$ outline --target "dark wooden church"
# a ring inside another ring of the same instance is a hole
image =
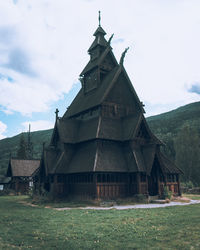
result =
[[[99,199],[115,198],[132,196],[136,194],[155,195],[161,195],[165,185],[175,194],[180,194],[179,175],[181,172],[173,163],[162,154],[160,150],[162,143],[151,131],[144,117],[144,112],[143,105],[140,101],[126,72],[123,63],[124,57],[127,49],[123,52],[119,64],[116,60],[110,44],[112,37],[107,41],[105,38],[106,33],[101,26],[99,21],[99,25],[94,34],[95,38],[88,51],[90,58],[89,62],[80,74],[80,79],[82,87],[77,95],[67,110],[63,117],[58,117],[58,109],[56,112],[56,120],[50,145],[44,149],[39,171],[36,177],[37,185],[39,189],[42,187],[56,195],[71,196],[86,196]]]

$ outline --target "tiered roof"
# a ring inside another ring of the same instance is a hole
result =
[[[88,172],[146,172],[149,176],[156,158],[159,162],[164,173],[180,173],[180,170],[160,152],[160,146],[162,142],[154,136],[147,124],[143,114],[144,110],[142,105],[123,66],[123,59],[119,65],[114,57],[110,43],[104,37],[106,33],[100,25],[94,33],[95,39],[88,51],[91,57],[89,62],[81,73],[82,88],[79,92],[62,118],[57,118],[50,146],[43,152],[42,164],[45,168],[46,174],[64,174]],[[103,114],[103,107],[106,106],[113,109],[114,113],[107,116]],[[88,79],[95,86],[86,91],[85,88]],[[122,115],[117,113],[116,109],[123,109]]]

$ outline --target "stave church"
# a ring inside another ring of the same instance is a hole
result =
[[[56,196],[88,197],[94,199],[113,199],[133,196],[139,194],[150,196],[162,196],[165,186],[176,195],[180,195],[180,186],[179,177],[182,171],[162,153],[160,149],[163,144],[151,131],[144,117],[144,106],[139,99],[123,65],[124,58],[128,48],[123,52],[119,64],[112,51],[111,42],[112,36],[107,41],[105,38],[106,33],[101,26],[100,14],[99,17],[99,25],[94,34],[94,40],[88,51],[90,58],[88,63],[80,74],[81,88],[64,115],[60,118],[56,110],[56,120],[50,144],[44,148],[40,165],[35,177],[36,187],[40,190],[44,189],[49,192],[51,192]]]

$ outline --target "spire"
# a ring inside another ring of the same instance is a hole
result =
[[[99,24],[99,28],[101,25],[101,12],[99,10],[99,18],[98,16]]]
[[[98,27],[93,35],[96,37],[95,41],[93,42],[88,51],[89,52],[94,49],[97,45],[99,45],[103,47],[106,47],[107,46],[107,42],[104,37],[106,34],[106,33],[101,26],[101,12],[99,11],[98,21],[99,23]]]

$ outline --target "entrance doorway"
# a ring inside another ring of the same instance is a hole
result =
[[[159,175],[158,177],[159,173],[159,163],[157,159],[155,157],[151,172],[150,176],[148,176],[148,192],[150,196],[153,196],[158,195],[158,181]]]

